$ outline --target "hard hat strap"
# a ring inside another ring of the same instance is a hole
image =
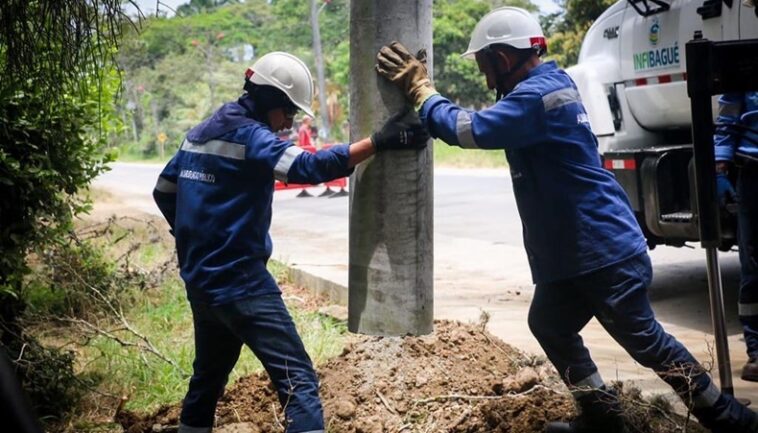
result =
[[[484,49],[484,51],[490,65],[495,72],[496,86],[496,102],[509,93],[513,89],[506,89],[506,80],[523,67],[526,62],[530,59],[533,54],[532,50],[527,50],[530,52],[521,55],[517,63],[507,71],[502,71],[496,53],[496,48],[491,46]]]

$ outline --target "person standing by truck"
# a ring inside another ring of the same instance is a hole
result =
[[[275,180],[315,184],[349,175],[354,166],[379,151],[399,149],[421,149],[430,138],[418,120],[401,115],[394,116],[369,138],[311,153],[277,137],[276,131],[290,128],[298,109],[311,115],[313,87],[310,71],[301,60],[289,53],[273,52],[260,58],[247,70],[243,96],[236,101],[225,104],[209,118],[191,130],[178,151],[159,176],[153,195],[175,237],[181,276],[184,281],[192,311],[195,334],[195,357],[192,374],[180,417],[179,433],[211,433],[217,403],[244,344],[250,347],[266,369],[285,412],[286,433],[324,433],[324,423],[316,373],[281,296],[281,292],[266,266],[273,249],[269,234]]]
[[[605,385],[578,332],[595,316],[608,332],[637,362],[653,370],[674,389],[703,425],[719,433],[758,433],[758,416],[731,397],[720,392],[707,373],[681,343],[665,332],[655,317],[646,293],[653,275],[645,241],[626,195],[611,173],[602,168],[595,137],[573,80],[553,62],[542,63],[540,57],[547,49],[542,29],[536,19],[524,9],[505,7],[489,12],[476,25],[465,57],[474,58],[490,89],[498,91],[495,105],[477,112],[464,110],[442,96],[433,87],[424,64],[396,42],[382,48],[377,56],[377,72],[398,86],[420,112],[421,119],[433,136],[463,148],[504,149],[509,163],[514,192],[522,222],[524,242],[536,287],[528,319],[530,328],[577,401],[581,414],[571,423],[554,422],[547,426],[548,433],[618,433],[627,431],[618,397]]]
[[[742,369],[741,378],[747,381],[758,382],[758,91],[742,93],[733,93],[722,95],[719,100],[719,114],[714,138],[718,196],[721,206],[735,200],[738,206],[737,233],[740,263],[741,267],[738,312],[743,328],[748,357],[748,361]],[[737,179],[736,192],[731,181],[733,176]]]

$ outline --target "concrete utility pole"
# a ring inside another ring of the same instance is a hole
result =
[[[423,151],[386,152],[357,167],[350,184],[349,328],[353,332],[375,335],[418,335],[431,333],[433,329],[433,180],[432,145]],[[374,70],[376,53],[384,45],[397,39],[415,53],[420,47],[428,50],[428,69],[432,71],[432,0],[352,0],[350,7],[350,128],[351,141],[364,137],[383,124],[388,117],[408,104],[401,92],[385,79],[380,78]]]
[[[311,14],[312,36],[312,42],[317,72],[317,77],[319,96],[320,113],[322,119],[319,134],[323,139],[328,139],[330,126],[329,121],[329,112],[327,104],[326,88],[325,83],[324,65],[321,42],[319,20],[318,16],[321,10],[317,4],[318,0],[311,0]]]

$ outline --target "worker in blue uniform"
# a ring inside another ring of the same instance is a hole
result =
[[[625,194],[611,173],[602,167],[597,145],[576,87],[570,77],[553,62],[542,63],[539,56],[547,50],[540,24],[524,9],[505,7],[490,12],[477,23],[465,57],[474,57],[490,88],[498,91],[495,105],[476,112],[462,109],[436,92],[423,64],[397,42],[382,48],[377,56],[377,72],[401,88],[416,107],[432,136],[463,148],[504,149],[509,164],[515,197],[523,226],[524,243],[536,287],[528,318],[529,327],[576,399],[581,414],[570,423],[556,422],[548,424],[546,432],[614,433],[627,431],[618,397],[606,387],[579,334],[593,316],[636,361],[653,370],[676,390],[702,424],[716,432],[733,433],[758,432],[758,416],[727,395],[722,394],[692,355],[656,321],[646,292],[653,275],[644,239]]]
[[[725,205],[730,201],[736,201],[738,210],[738,243],[741,272],[739,295],[738,313],[743,326],[748,358],[741,375],[744,380],[758,382],[758,92],[751,92],[726,94],[720,97],[716,132],[714,137],[717,180],[717,190],[720,202]],[[732,178],[736,176],[737,187],[736,192],[732,184]]]
[[[293,322],[283,302],[279,287],[265,267],[273,249],[269,233],[275,179],[287,182],[316,184],[349,175],[353,167],[376,152],[391,149],[421,149],[430,137],[411,110],[411,116],[394,116],[369,138],[311,153],[277,137],[275,132],[292,126],[294,116],[300,108],[311,116],[313,90],[310,72],[304,63],[290,54],[275,51],[262,57],[246,72],[245,93],[238,101],[225,104],[209,118],[191,130],[177,152],[159,176],[154,192],[155,201],[168,222],[175,237],[181,276],[184,281],[193,315],[195,335],[195,357],[192,374],[180,417],[179,433],[210,433],[217,403],[244,344],[250,347],[269,374],[285,413],[285,424],[287,433],[324,432],[322,407],[318,392],[318,379]]]

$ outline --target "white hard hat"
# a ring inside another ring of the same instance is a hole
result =
[[[467,51],[461,55],[471,59],[474,54],[494,44],[505,44],[519,49],[538,48],[541,55],[547,48],[544,35],[537,19],[524,9],[513,7],[501,7],[488,13],[478,22],[473,31]]]
[[[275,87],[284,93],[294,105],[301,109],[310,116],[314,117],[311,107],[313,96],[313,85],[312,76],[307,66],[298,58],[288,53],[282,52],[271,52],[258,59],[246,72],[246,78],[251,82],[258,85],[267,85]]]

